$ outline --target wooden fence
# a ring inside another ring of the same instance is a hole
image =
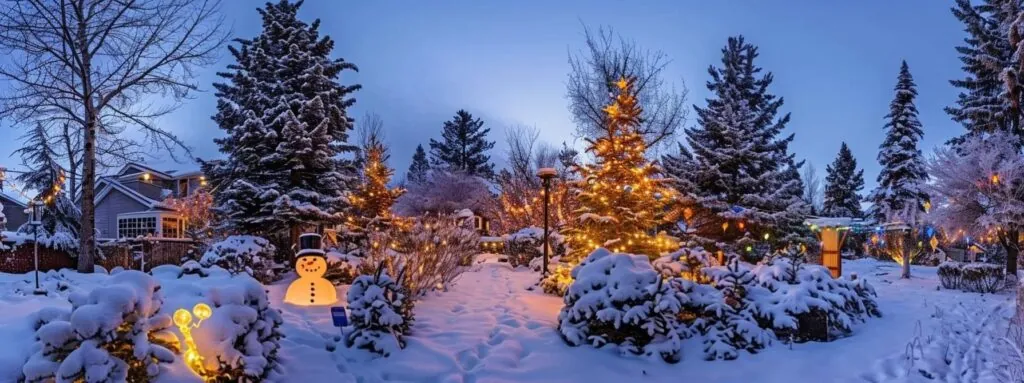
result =
[[[185,240],[148,240],[144,241],[129,241],[101,244],[101,250],[104,255],[103,259],[97,260],[96,264],[110,270],[116,267],[139,270],[143,260],[147,271],[156,266],[168,264],[179,264],[182,257],[191,249],[193,242]],[[30,240],[15,246],[11,243],[6,243],[7,249],[0,250],[0,272],[7,273],[24,273],[34,270],[34,247]],[[68,252],[39,246],[39,271],[57,270],[64,268],[76,268],[77,260]],[[136,255],[140,250],[143,255],[142,259],[136,259]]]

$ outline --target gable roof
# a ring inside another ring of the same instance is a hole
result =
[[[27,204],[5,193],[1,192],[0,193],[0,200],[3,200],[8,201],[18,206],[23,208],[27,208]]]
[[[134,174],[145,173],[150,173],[158,177],[168,179],[175,178],[170,173],[157,170],[143,164],[134,162],[128,162],[121,170],[116,173],[117,177]]]
[[[169,206],[160,201],[149,198],[134,190],[125,186],[116,180],[109,177],[101,177],[99,181],[105,181],[105,186],[96,195],[94,202],[97,204],[111,192],[115,190],[129,197],[150,209],[171,209]]]

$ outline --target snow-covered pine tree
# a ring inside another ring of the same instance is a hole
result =
[[[832,217],[863,217],[859,192],[864,188],[863,169],[858,170],[856,160],[844,141],[836,158],[832,163],[825,168],[827,172],[822,215]]]
[[[430,166],[428,162],[426,153],[422,145],[417,145],[410,165],[406,177],[406,181],[411,184],[420,183],[426,181]]]
[[[215,196],[215,210],[223,216],[227,225],[239,231],[257,234],[290,230],[293,238],[301,226],[340,222],[350,205],[344,195],[354,187],[357,177],[352,161],[343,157],[355,151],[355,147],[346,143],[353,120],[344,111],[355,102],[348,96],[361,87],[341,85],[337,82],[342,71],[356,69],[353,64],[329,57],[334,45],[333,39],[319,34],[319,19],[310,25],[298,19],[297,14],[302,2],[292,3],[284,0],[259,10],[263,20],[263,31],[255,39],[239,40],[239,47],[232,47],[231,51],[237,62],[229,66],[232,72],[219,74],[230,82],[217,84],[218,112],[213,118],[229,135],[216,141],[228,160],[205,163],[204,170],[218,192]]]
[[[446,121],[443,126],[442,141],[431,139],[429,144],[431,159],[436,167],[451,171],[463,172],[469,175],[482,177],[488,179],[494,176],[494,166],[490,161],[490,156],[484,153],[494,147],[495,142],[486,140],[486,138],[491,129],[483,127],[484,123],[481,119],[475,118],[468,112],[464,110],[459,110],[451,121]]]
[[[587,139],[588,145],[587,151],[594,155],[594,163],[577,165],[574,169],[580,179],[570,181],[570,193],[575,194],[579,205],[563,234],[567,234],[570,252],[564,261],[577,263],[600,246],[619,252],[645,255],[656,259],[664,249],[652,232],[661,221],[673,191],[663,185],[659,176],[660,168],[645,158],[646,144],[643,137],[637,130],[642,109],[635,97],[634,79],[621,79],[615,83],[619,92],[605,109],[608,125],[604,134],[596,139]]]
[[[880,222],[898,221],[910,224],[915,223],[929,198],[924,188],[927,177],[921,152],[916,146],[923,136],[922,126],[918,119],[918,112],[914,103],[917,93],[915,84],[906,61],[901,64],[900,72],[895,90],[896,94],[890,105],[890,111],[886,118],[886,137],[880,147],[878,159],[882,169],[877,179],[878,185],[871,195],[872,207],[872,215]]]
[[[14,153],[19,155],[27,171],[17,176],[16,180],[26,187],[40,192],[35,198],[45,204],[45,209],[41,234],[48,236],[59,236],[62,247],[69,249],[77,248],[80,228],[81,211],[66,191],[64,168],[58,160],[60,156],[51,145],[52,141],[43,124],[39,123],[34,128],[21,137],[24,145]],[[11,228],[26,232],[32,229],[27,225],[22,228]]]
[[[358,186],[351,199],[358,216],[362,218],[364,222],[356,222],[365,228],[366,221],[377,219],[389,219],[391,215],[391,208],[397,198],[403,194],[405,190],[401,188],[389,188],[388,186],[394,173],[387,163],[390,157],[387,147],[378,135],[372,135],[362,150],[364,154],[363,177],[363,183]]]
[[[957,47],[965,77],[961,79],[950,80],[950,83],[961,90],[955,105],[945,108],[946,112],[955,120],[963,124],[969,135],[980,132],[991,132],[1009,130],[1011,125],[1007,113],[1010,104],[1004,94],[1005,85],[1003,77],[1004,68],[1010,68],[1014,50],[1009,41],[1010,27],[1021,11],[1021,0],[984,0],[979,2],[967,0],[956,0],[956,4],[951,10],[953,14],[964,26],[964,31],[968,34],[962,45]],[[959,136],[954,142],[959,142],[964,138]],[[1024,137],[1019,130],[1016,135]]]
[[[759,309],[759,300],[763,300],[770,293],[759,285],[749,266],[741,262],[738,255],[730,254],[726,266],[709,267],[703,270],[711,277],[713,284],[722,294],[721,299],[706,306],[705,315],[695,322],[695,327],[700,330],[705,337],[704,344],[705,359],[710,360],[722,359],[727,360],[737,359],[740,350],[755,353],[769,345],[775,338],[771,331],[760,326],[759,319],[765,316]]]
[[[748,43],[741,37],[729,37],[727,46],[722,49],[722,66],[708,68],[712,78],[706,85],[713,94],[705,107],[695,107],[698,114],[698,126],[685,130],[693,162],[683,154],[675,158],[682,162],[671,167],[681,169],[669,172],[677,181],[678,192],[693,202],[692,212],[685,215],[699,219],[688,220],[688,233],[705,246],[719,242],[734,244],[743,237],[762,239],[766,233],[773,241],[808,240],[812,239],[801,224],[808,207],[801,198],[803,188],[798,169],[800,165],[787,150],[794,135],[781,136],[790,115],[777,116],[784,100],[767,91],[773,80],[771,73],[762,74],[754,62],[758,54],[756,47]]]
[[[403,285],[403,272],[399,272],[398,280],[393,280],[386,272],[382,261],[372,275],[360,275],[352,284],[347,296],[352,323],[352,330],[346,337],[347,346],[368,350],[386,357],[405,347],[404,334],[408,333],[414,319],[414,301],[410,293]]]

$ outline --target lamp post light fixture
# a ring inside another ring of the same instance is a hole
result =
[[[538,171],[537,176],[541,179],[544,190],[544,199],[543,214],[544,216],[543,251],[542,276],[546,276],[548,272],[549,254],[549,216],[550,194],[551,181],[557,176],[557,171],[553,168],[540,168]]]
[[[35,284],[34,294],[39,295],[45,295],[46,291],[40,287],[39,276],[38,229],[42,224],[42,218],[44,203],[36,199],[31,199],[28,204],[28,208],[26,212],[29,216],[29,225],[31,225],[33,229],[34,264]]]

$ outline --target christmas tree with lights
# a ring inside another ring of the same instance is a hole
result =
[[[363,149],[364,161],[363,176],[364,180],[350,199],[358,214],[358,219],[350,218],[349,223],[357,226],[361,229],[365,229],[367,224],[386,222],[391,218],[391,209],[396,199],[406,191],[401,187],[389,188],[388,184],[395,173],[387,164],[389,157],[387,148],[377,136],[371,136]]]
[[[671,195],[670,189],[665,188],[658,177],[660,169],[645,157],[646,143],[637,129],[640,125],[641,106],[637,104],[634,79],[626,78],[615,82],[617,92],[612,103],[605,108],[605,130],[601,136],[594,139],[587,139],[588,146],[586,150],[594,155],[594,163],[573,167],[580,179],[571,181],[570,186],[577,197],[579,206],[575,211],[575,218],[566,231],[572,253],[568,256],[570,263],[575,263],[597,248],[604,247],[614,251],[657,257],[660,253],[670,250],[673,243],[656,234]]]

